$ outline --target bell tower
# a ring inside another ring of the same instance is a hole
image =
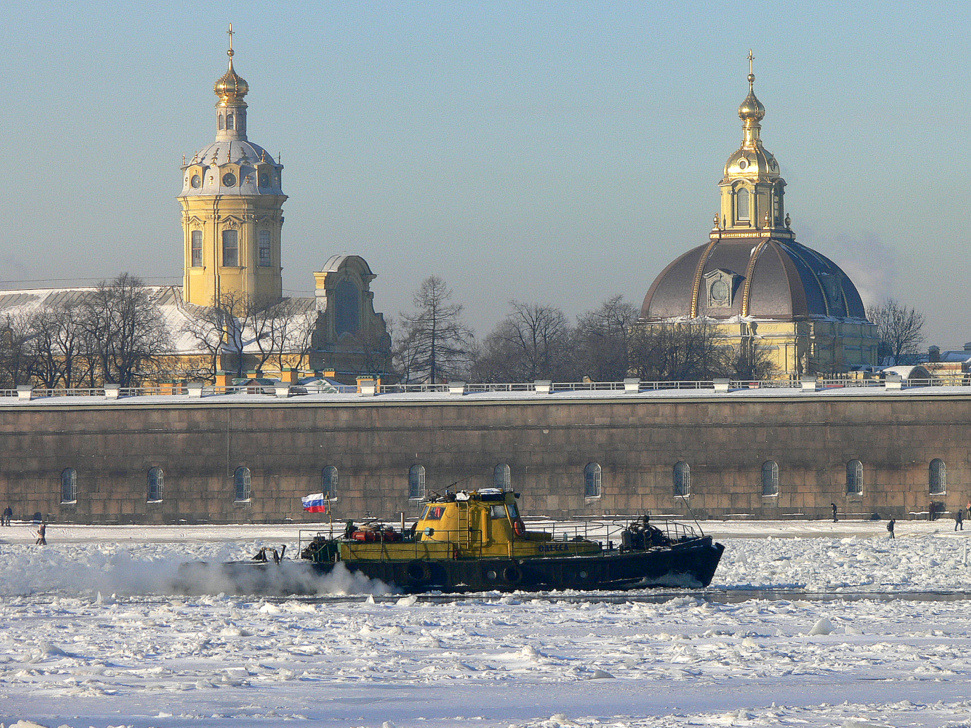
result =
[[[225,297],[270,303],[282,298],[281,234],[283,221],[282,206],[287,197],[282,190],[282,166],[262,148],[247,139],[247,104],[244,99],[249,90],[248,84],[234,69],[233,29],[229,25],[228,71],[215,82],[214,91],[217,97],[215,141],[195,154],[189,163],[183,163],[183,187],[178,199],[181,204],[184,239],[183,299],[190,304],[208,306]]]

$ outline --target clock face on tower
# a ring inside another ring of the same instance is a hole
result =
[[[728,284],[723,280],[717,280],[712,283],[710,290],[710,294],[713,302],[718,305],[727,305],[729,296],[729,291]]]
[[[223,185],[228,187],[232,187],[236,185],[236,176],[232,173],[227,173],[223,175],[222,180]]]
[[[264,173],[259,175],[259,185],[262,187],[270,187],[270,178],[268,174]]]
[[[197,175],[193,175],[190,181],[191,187],[196,188],[200,188],[202,183],[201,178],[197,173]]]

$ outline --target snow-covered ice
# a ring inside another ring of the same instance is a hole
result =
[[[394,595],[385,585],[345,574],[321,580],[316,598],[283,599],[225,596],[214,582],[201,597],[175,594],[170,585],[179,564],[190,559],[220,560],[247,556],[258,545],[297,547],[294,527],[49,527],[47,547],[35,547],[28,525],[0,529],[0,724],[51,728],[225,726],[251,728],[300,723],[316,726],[479,726],[486,728],[780,726],[863,728],[873,726],[971,727],[971,600],[959,594],[971,584],[970,533],[953,532],[953,522],[900,522],[893,542],[881,522],[704,523],[728,547],[710,590],[676,593],[664,601],[639,601],[654,592],[571,596],[476,594],[446,602]]]

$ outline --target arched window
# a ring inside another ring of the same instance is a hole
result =
[[[334,466],[327,466],[322,469],[321,478],[321,491],[326,498],[333,500],[337,498],[338,490],[338,469]]]
[[[234,229],[222,230],[222,262],[223,266],[232,267],[239,267],[239,254],[238,231]]]
[[[511,490],[511,473],[510,468],[507,464],[501,463],[494,467],[494,487],[498,488],[504,491]]]
[[[425,468],[420,465],[413,465],[409,471],[409,483],[408,496],[410,500],[423,500],[425,497]]]
[[[946,494],[946,466],[943,460],[939,459],[935,459],[930,462],[929,469],[929,493],[935,495]]]
[[[673,477],[674,495],[677,497],[690,495],[690,469],[688,464],[684,462],[677,462],[673,469]]]
[[[251,476],[250,469],[246,467],[238,467],[234,474],[234,502],[248,502],[251,498]]]
[[[592,462],[587,464],[584,469],[584,494],[585,498],[600,498],[602,493],[602,469],[600,465]]]
[[[749,191],[744,188],[739,188],[736,193],[736,221],[746,221],[750,219]]]
[[[222,131],[225,127],[225,122],[224,117],[221,113],[217,115],[218,121],[218,129]]]
[[[231,130],[235,128],[235,115],[229,112],[226,116],[226,129]]]
[[[863,490],[863,466],[860,460],[850,460],[846,466],[846,493],[857,495],[862,494]]]
[[[147,501],[154,502],[162,501],[163,497],[163,470],[159,467],[153,467],[148,471],[147,480]]]
[[[779,475],[778,466],[775,461],[765,461],[762,466],[762,496],[777,496],[779,491]]]
[[[268,267],[272,265],[271,254],[271,233],[267,230],[260,230],[258,234],[258,266],[263,267]]]
[[[61,503],[75,503],[77,500],[77,473],[75,469],[71,468],[67,468],[61,472]]]
[[[336,288],[335,305],[336,309],[335,318],[335,327],[337,336],[343,333],[357,333],[360,327],[360,294],[358,288],[352,281],[345,279],[338,284]]]

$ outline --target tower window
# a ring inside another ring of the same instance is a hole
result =
[[[736,221],[748,221],[750,218],[750,196],[747,189],[741,188],[736,193]]]
[[[346,279],[337,284],[335,302],[336,306],[335,327],[337,335],[347,332],[352,334],[357,333],[360,327],[360,298],[358,289],[351,280]]]
[[[597,463],[590,463],[585,466],[584,473],[584,498],[600,498],[602,493],[602,467]]]
[[[229,267],[239,267],[238,230],[222,230],[222,257],[223,265]]]
[[[224,117],[221,113],[217,116],[218,122],[218,129],[222,131],[225,127],[225,122]]]
[[[271,250],[270,231],[266,230],[259,231],[258,248],[258,265],[262,267],[267,267],[271,266]]]
[[[234,114],[230,113],[226,115],[226,129],[231,130],[235,128],[235,118]]]
[[[200,230],[193,230],[191,233],[191,267],[203,267],[203,232]]]
[[[163,486],[163,470],[159,467],[153,467],[148,471],[147,484],[148,488],[147,499],[150,502],[157,502],[162,500]]]
[[[71,468],[67,468],[61,472],[61,503],[75,503],[77,500],[77,473],[75,469]]]

